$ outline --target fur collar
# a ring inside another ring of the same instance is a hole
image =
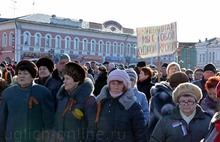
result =
[[[60,100],[64,98],[65,97],[69,96],[70,98],[74,98],[73,99],[77,101],[75,102],[81,103],[85,101],[90,95],[92,95],[93,90],[94,92],[94,86],[91,80],[87,78],[86,79],[86,80],[71,92],[70,97],[67,93],[65,89],[64,90],[64,86],[63,84],[57,94],[57,99]]]
[[[124,106],[125,110],[127,110],[133,105],[136,100],[136,98],[133,92],[132,88],[131,88],[122,94],[123,95],[119,98],[119,102]],[[97,97],[97,102],[100,102],[105,99],[108,98],[109,90],[107,85],[103,87],[100,93]]]

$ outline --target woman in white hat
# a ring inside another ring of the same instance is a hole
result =
[[[207,136],[209,124],[211,119],[211,116],[204,112],[198,104],[198,103],[202,97],[202,93],[200,88],[193,84],[186,82],[188,83],[183,83],[177,86],[177,88],[173,91],[172,95],[173,101],[178,105],[173,109],[172,113],[165,116],[160,119],[157,124],[151,136],[150,141],[151,142],[172,142],[176,141],[181,142],[198,142]]]
[[[131,87],[130,77],[128,75],[124,70],[116,69],[110,73],[107,79],[107,85],[103,87],[100,93],[97,97],[98,107],[98,111],[96,117],[97,128],[96,141],[97,142],[115,141],[120,142],[142,142],[146,141],[146,128],[144,122],[144,116],[140,104],[136,102],[136,98]]]

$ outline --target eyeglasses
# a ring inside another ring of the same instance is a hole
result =
[[[179,101],[179,105],[189,105],[190,106],[195,104],[197,102],[193,101]]]

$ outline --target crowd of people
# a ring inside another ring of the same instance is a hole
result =
[[[220,142],[220,78],[219,73],[214,64],[208,63],[202,68],[189,69],[181,68],[177,62],[163,63],[158,74],[156,67],[147,66],[145,62],[140,60],[135,67],[116,66],[113,62],[105,62],[98,66],[95,61],[87,62],[83,64],[77,61],[72,61],[67,53],[58,53],[51,59],[44,56],[35,62],[27,60],[22,60],[17,63],[9,63],[2,61],[0,65],[0,142],[89,142],[172,142],[176,141],[181,142]]]

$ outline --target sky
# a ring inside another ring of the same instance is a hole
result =
[[[200,40],[204,41],[206,38],[210,39],[216,37],[220,37],[220,15],[219,8],[220,0],[0,0],[0,18],[12,18],[26,15],[39,13],[52,15],[54,14],[59,17],[63,17],[73,19],[81,19],[92,22],[103,23],[109,20],[113,20],[116,21],[126,28],[131,28],[135,30],[137,28],[144,27],[159,26],[169,24],[173,22],[177,22],[177,40],[180,42],[197,42]]]

